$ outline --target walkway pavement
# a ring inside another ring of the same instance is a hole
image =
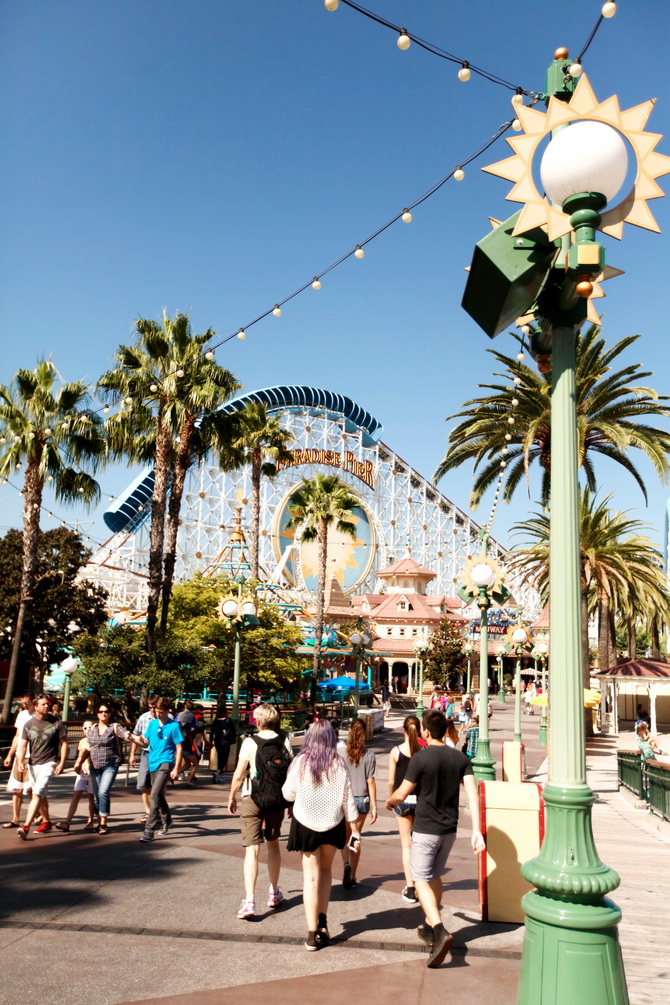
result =
[[[366,1005],[386,1005],[396,988],[418,1005],[446,992],[467,998],[469,1005],[515,1005],[523,927],[516,925],[484,924],[479,920],[475,859],[469,847],[469,822],[466,808],[448,872],[445,914],[456,939],[452,963],[431,971],[414,929],[422,920],[419,908],[403,903],[399,842],[393,816],[384,809],[364,840],[358,888],[346,894],[337,878],[329,914],[333,946],[317,953],[306,953],[299,855],[285,852],[281,883],[287,901],[278,911],[265,908],[266,872],[261,864],[255,922],[239,921],[234,917],[242,894],[242,856],[238,821],[226,813],[227,786],[213,786],[204,772],[196,789],[177,784],[167,796],[174,808],[175,825],[168,838],[159,838],[150,846],[139,844],[139,799],[132,788],[115,787],[109,835],[84,834],[76,822],[68,836],[55,830],[23,844],[11,830],[0,830],[0,1005],[21,1002],[29,986],[31,998],[45,1005],[113,1005],[219,1005],[229,988],[243,987],[245,1004],[288,1003],[297,1000],[341,1001],[364,990]],[[667,1005],[670,995],[666,939],[670,917],[670,842],[616,791],[615,742],[606,739],[595,741],[589,753],[590,782],[600,797],[594,809],[594,828],[601,857],[623,875],[616,898],[625,911],[621,934],[633,1005]],[[402,715],[392,714],[387,731],[371,745],[379,759],[379,796],[386,795],[387,753],[398,740]],[[537,746],[538,715],[523,721],[529,772],[542,772],[546,750]],[[500,762],[500,741],[512,733],[512,704],[494,706],[492,753]],[[54,820],[64,815],[71,794],[72,772],[54,782],[51,804]],[[0,798],[0,819],[9,819],[9,801]]]

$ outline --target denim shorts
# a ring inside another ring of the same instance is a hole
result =
[[[355,802],[357,811],[359,815],[368,814],[370,807],[370,801],[369,796],[354,796],[354,802]]]
[[[416,801],[410,802],[406,800],[395,805],[393,809],[395,814],[400,817],[414,817],[416,813]]]

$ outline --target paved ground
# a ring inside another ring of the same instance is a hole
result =
[[[285,852],[281,883],[287,899],[277,912],[265,908],[266,873],[261,865],[255,922],[238,921],[235,916],[242,892],[238,821],[224,811],[228,787],[213,785],[204,771],[196,790],[177,784],[167,796],[174,807],[175,828],[149,847],[139,843],[139,797],[120,782],[114,793],[111,832],[106,836],[84,834],[76,822],[68,836],[57,831],[20,843],[14,831],[0,830],[0,1004],[14,1005],[24,999],[27,982],[31,998],[45,1005],[82,1005],[94,999],[97,1005],[213,1005],[226,998],[226,989],[243,988],[247,1003],[338,1000],[364,992],[366,1005],[385,1004],[397,988],[419,1005],[446,993],[466,996],[470,1005],[514,1005],[516,995],[523,928],[515,925],[483,924],[479,918],[475,859],[470,850],[467,810],[450,863],[445,913],[456,938],[452,964],[430,972],[415,932],[421,910],[401,901],[400,849],[394,818],[384,808],[364,843],[358,889],[347,894],[336,880],[329,917],[333,946],[317,953],[305,952],[299,855]],[[616,896],[624,911],[621,935],[633,1005],[666,1005],[670,998],[666,937],[670,916],[670,841],[616,792],[615,742],[599,739],[589,755],[590,781],[600,798],[594,809],[594,828],[601,858],[622,872],[622,885]],[[387,753],[397,740],[401,715],[392,715],[388,730],[373,742],[380,766],[379,794],[385,794]],[[529,772],[541,771],[546,751],[536,745],[539,717],[523,718]],[[500,740],[511,735],[512,705],[495,706],[492,734],[493,755],[500,761]],[[55,781],[51,802],[54,819],[65,814],[74,778],[71,773]],[[0,819],[9,818],[8,801],[0,799]]]

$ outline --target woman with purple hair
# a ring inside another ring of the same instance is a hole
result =
[[[293,803],[293,814],[287,849],[301,852],[304,879],[303,898],[309,933],[304,945],[309,951],[317,950],[328,942],[327,912],[332,884],[332,863],[337,849],[344,848],[346,837],[345,819],[351,824],[352,842],[357,851],[360,847],[360,831],[357,824],[358,814],[346,765],[336,751],[337,735],[329,721],[321,719],[314,722],[307,733],[300,753],[291,764],[282,792],[286,800]]]

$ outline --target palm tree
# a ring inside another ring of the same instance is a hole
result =
[[[602,670],[611,664],[610,647],[612,612],[627,597],[655,596],[658,602],[665,592],[659,562],[662,557],[651,541],[641,533],[645,525],[621,512],[612,513],[608,506],[610,495],[599,503],[587,487],[580,495],[581,592],[583,641],[582,647],[584,686],[589,687],[588,619],[590,610],[597,606],[599,631],[599,664]],[[512,568],[524,572],[535,581],[545,604],[549,593],[549,558],[550,516],[545,512],[515,526],[512,533],[525,536],[527,542],[511,550]]]
[[[19,605],[2,718],[3,724],[9,721],[11,703],[17,678],[24,622],[34,586],[40,524],[39,519],[45,485],[52,482],[57,500],[64,502],[82,501],[87,504],[97,501],[100,493],[97,482],[83,468],[97,469],[105,457],[105,443],[98,416],[87,409],[88,389],[84,382],[64,383],[51,360],[41,360],[35,370],[18,370],[9,386],[0,385],[0,477],[7,479],[25,464],[23,491],[23,558]]]
[[[328,528],[334,523],[338,532],[345,534],[352,538],[356,538],[356,526],[352,519],[353,511],[359,504],[355,496],[351,494],[347,485],[334,475],[324,475],[317,473],[313,479],[305,479],[289,500],[289,510],[291,514],[286,527],[302,528],[302,541],[318,540],[319,560],[312,687],[314,688],[319,668],[322,635],[323,631],[327,560]]]
[[[551,451],[551,378],[495,350],[489,350],[506,372],[499,374],[504,383],[479,385],[492,393],[467,401],[460,413],[450,417],[463,420],[449,435],[449,450],[435,472],[436,481],[461,464],[472,461],[476,475],[471,496],[471,506],[476,507],[485,491],[499,476],[502,452],[506,451],[506,477],[503,498],[509,501],[522,478],[528,479],[530,465],[537,460],[542,470],[541,502],[548,501]],[[592,455],[599,454],[611,458],[627,470],[637,482],[646,500],[647,496],[643,479],[629,455],[631,448],[639,449],[652,463],[659,477],[665,482],[669,469],[670,433],[639,420],[648,416],[669,416],[668,397],[636,383],[650,375],[634,364],[613,370],[616,359],[640,337],[626,337],[607,350],[599,328],[594,325],[584,334],[578,334],[576,344],[577,365],[576,376],[579,462],[590,490],[597,490]],[[514,424],[506,422],[512,416]]]
[[[159,603],[162,594],[161,631],[165,630],[174,575],[180,510],[186,474],[195,459],[203,456],[231,428],[231,419],[216,412],[240,386],[232,373],[208,359],[205,347],[215,334],[211,328],[201,335],[192,334],[189,316],[178,313],[172,319],[165,312],[161,322],[140,318],[135,325],[137,336],[133,347],[120,346],[115,355],[116,367],[99,378],[98,387],[107,400],[122,398],[125,405],[108,424],[110,450],[116,456],[124,456],[134,462],[151,460],[154,465],[154,488],[152,497],[146,639],[147,651],[153,652]]]
[[[235,414],[236,428],[232,437],[231,448],[237,455],[237,467],[249,462],[251,469],[251,529],[250,552],[251,577],[257,580],[259,575],[259,541],[261,476],[274,477],[277,473],[277,465],[291,461],[294,453],[286,447],[293,438],[292,434],[282,427],[278,418],[268,416],[266,406],[260,403],[249,401],[242,410]]]

